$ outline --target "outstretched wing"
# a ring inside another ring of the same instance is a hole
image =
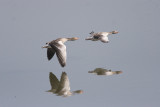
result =
[[[66,51],[66,46],[63,44],[56,43],[54,44],[55,45],[51,44],[51,47],[55,50],[58,60],[62,67],[64,67],[66,64],[66,56],[67,58]]]
[[[69,79],[66,73],[67,72],[62,72],[61,78],[60,81],[59,86],[57,90],[57,92],[66,92],[70,91],[70,86]]]
[[[51,88],[51,90],[57,90],[59,85],[59,81],[55,75],[51,72],[50,71],[49,76]]]

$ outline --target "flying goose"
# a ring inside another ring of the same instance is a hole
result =
[[[69,79],[66,73],[67,72],[62,72],[60,82],[55,75],[51,72],[50,71],[49,76],[51,88],[51,90],[46,91],[48,92],[52,92],[58,96],[68,97],[69,96],[76,94],[81,94],[84,92],[82,90],[78,90],[71,92],[70,90],[70,86]]]
[[[74,37],[70,38],[59,38],[57,39],[46,43],[46,45],[41,48],[47,48],[47,56],[48,60],[51,60],[55,53],[56,53],[58,60],[61,66],[64,67],[66,64],[67,53],[66,52],[66,47],[64,43],[67,41],[71,41],[78,40],[78,38],[77,37]]]
[[[108,35],[113,34],[117,34],[118,32],[119,31],[106,32],[102,32],[94,33],[94,31],[90,32],[92,33],[88,33],[92,35],[91,36],[86,38],[85,40],[99,41],[97,40],[99,40],[104,43],[108,43],[109,42]]]
[[[114,71],[101,68],[97,68],[92,71],[88,71],[88,73],[93,73],[99,75],[110,75],[119,74],[123,72],[121,71]]]

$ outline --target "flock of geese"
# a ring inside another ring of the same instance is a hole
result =
[[[41,48],[47,48],[47,56],[48,60],[51,60],[55,53],[61,66],[64,67],[66,66],[66,61],[67,57],[66,46],[64,43],[67,41],[74,41],[80,39],[77,37],[74,37],[70,38],[59,38],[46,43],[46,45]],[[51,71],[49,75],[49,76],[51,88],[52,89],[47,91],[47,92],[51,92],[59,96],[61,96],[65,97],[70,96],[76,94],[80,94],[84,92],[82,90],[78,90],[71,92],[70,90],[70,86],[69,79],[66,73],[67,72],[62,72],[60,82],[57,78]],[[92,35],[88,37],[84,40],[99,41],[100,41],[104,43],[108,43],[109,42],[108,35],[115,34],[119,33],[118,32],[118,31],[105,32],[101,32],[95,33],[92,30],[92,32],[88,34]],[[121,71],[113,71],[101,68],[96,68],[95,70],[87,72],[89,73],[93,73],[99,75],[108,75],[119,74],[123,72]]]
[[[77,37],[73,37],[71,38],[59,38],[46,43],[46,45],[41,48],[47,48],[47,55],[48,61],[49,59],[50,61],[56,52],[57,57],[59,62],[62,67],[66,66],[66,62],[67,56],[66,47],[64,43],[67,41],[74,41],[79,39]],[[91,34],[91,36],[86,38],[85,40],[89,40],[96,41],[100,40],[101,41],[104,43],[108,43],[109,42],[108,35],[113,34],[117,34],[118,32],[119,31],[106,32],[102,32],[94,33],[93,31],[89,34]]]

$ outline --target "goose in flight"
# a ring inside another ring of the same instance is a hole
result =
[[[66,97],[76,94],[81,94],[84,92],[82,90],[78,90],[71,92],[70,90],[70,86],[69,79],[66,73],[67,72],[62,72],[60,82],[55,75],[51,72],[50,71],[49,76],[51,88],[52,89],[47,91],[47,92],[51,92],[57,95],[57,96],[61,96]]]
[[[78,40],[78,38],[77,37],[74,37],[70,38],[59,38],[57,39],[46,43],[46,45],[41,48],[47,48],[47,56],[48,60],[51,60],[55,53],[56,53],[58,60],[61,66],[64,67],[66,64],[66,60],[67,56],[66,47],[64,43],[67,41],[71,41]]]
[[[99,75],[108,75],[106,76],[110,75],[119,74],[123,72],[121,71],[114,71],[101,68],[97,68],[92,71],[88,71],[88,73],[93,73]]]
[[[104,43],[108,43],[109,42],[108,35],[115,34],[119,33],[117,32],[119,31],[106,32],[102,32],[94,33],[93,31],[89,34],[91,34],[91,36],[86,38],[85,40],[99,41],[97,40],[99,40]]]

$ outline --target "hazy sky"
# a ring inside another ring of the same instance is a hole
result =
[[[160,25],[160,0],[0,0],[0,66],[0,105],[4,107],[45,107],[43,106],[52,107],[54,106],[59,107],[69,106],[67,107],[95,107],[99,106],[104,107],[156,107],[160,106],[160,90],[159,79],[160,55],[160,29],[159,31]],[[66,43],[67,49],[67,67],[61,68],[56,57],[55,57],[50,61],[47,60],[46,53],[46,49],[40,49],[47,42],[60,37],[79,37],[80,39],[76,41]],[[73,96],[66,98],[59,97],[45,91],[50,89],[49,78],[49,72],[53,72],[59,79],[63,70],[67,73],[71,83],[71,90],[83,89],[84,93],[80,95]],[[109,37],[110,42],[106,44],[101,42],[84,41],[92,30],[96,32],[118,30],[118,34]],[[100,67],[114,70],[121,70],[124,72],[120,75],[108,76],[99,76],[87,73],[89,71]]]

